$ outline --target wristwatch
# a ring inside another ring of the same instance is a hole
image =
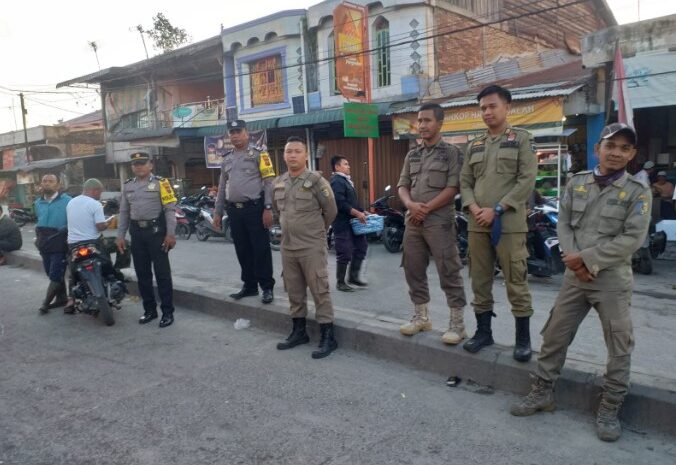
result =
[[[495,213],[497,216],[501,216],[504,212],[504,209],[502,205],[498,203],[494,208]]]
[[[269,210],[273,209],[272,208],[272,205],[270,204],[265,204],[264,207],[264,209]]]

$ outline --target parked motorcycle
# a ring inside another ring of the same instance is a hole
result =
[[[200,219],[195,227],[195,231],[198,241],[205,241],[212,237],[223,237],[227,242],[232,242],[231,233],[229,223],[229,219],[226,214],[223,215],[221,221],[221,228],[216,228],[213,219],[213,210],[208,208],[202,208],[200,212]]]
[[[20,227],[21,227],[28,223],[32,223],[37,221],[35,216],[31,209],[25,208],[9,208],[9,217]]]
[[[535,206],[532,211],[528,214],[527,221],[529,230],[527,234],[527,239],[526,243],[529,254],[527,261],[529,274],[539,277],[551,277],[552,275],[561,273],[566,270],[562,258],[556,228],[558,221],[558,208],[550,203],[546,203],[540,206]]]
[[[115,323],[112,308],[120,309],[120,303],[127,293],[126,287],[123,281],[116,279],[112,263],[107,255],[101,249],[101,245],[95,242],[78,244],[71,248],[70,253],[72,271],[74,275],[75,285],[72,290],[76,310],[85,313],[95,316],[101,315],[104,322],[108,327]]]
[[[175,234],[176,238],[186,240],[190,239],[193,232],[193,228],[184,210],[178,206],[177,206],[175,210],[176,223]]]
[[[403,237],[405,228],[405,217],[403,212],[395,209],[389,205],[389,200],[395,196],[389,194],[391,188],[390,184],[384,188],[385,195],[375,200],[371,205],[371,207],[375,213],[384,217],[384,226],[381,235],[381,239],[386,249],[392,253],[398,253],[401,249],[403,241]]]
[[[641,274],[651,275],[653,271],[653,265],[652,261],[665,251],[666,247],[667,237],[664,231],[650,232],[641,247],[632,255],[632,270]],[[651,227],[651,231],[655,228]]]

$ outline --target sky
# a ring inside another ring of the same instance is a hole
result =
[[[183,0],[98,2],[74,0],[68,2],[7,0],[3,3],[0,23],[0,133],[22,129],[19,92],[23,91],[27,110],[27,127],[50,125],[88,113],[100,108],[100,99],[96,91],[71,88],[56,90],[56,83],[98,71],[97,58],[87,42],[97,42],[100,67],[122,66],[144,59],[145,54],[136,25],[151,28],[153,15],[162,11],[173,25],[186,29],[194,42],[218,35],[222,24],[226,28],[285,9],[306,8],[319,0],[252,0],[241,2],[233,0],[199,0],[191,2]],[[607,0],[619,24],[629,23],[642,20],[676,13],[676,2],[671,0]],[[150,56],[158,53],[146,39]]]

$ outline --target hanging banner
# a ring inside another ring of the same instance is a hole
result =
[[[223,158],[227,152],[233,148],[231,143],[227,134],[220,136],[210,136],[204,137],[205,164],[207,168],[220,168],[223,162]],[[251,145],[263,150],[267,150],[267,134],[264,129],[259,131],[249,131],[249,140]]]
[[[521,101],[513,101],[508,116],[508,121],[512,126],[529,128],[529,126],[546,125],[561,125],[563,116],[563,106],[561,97],[554,97],[535,100]],[[451,108],[444,110],[445,116],[441,132],[445,134],[481,132],[487,129],[483,121],[478,106],[467,107]],[[395,139],[415,137],[418,135],[417,124],[417,112],[398,115],[393,115],[392,119],[393,129],[393,135]]]
[[[333,14],[336,74],[336,84],[342,95],[349,100],[363,102],[367,101],[368,84],[366,79],[368,58],[365,52],[368,48],[367,7],[346,3],[341,3],[334,10]]]

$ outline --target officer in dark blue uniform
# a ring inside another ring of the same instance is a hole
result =
[[[168,252],[177,244],[174,234],[176,226],[175,210],[176,198],[168,179],[158,177],[152,174],[153,164],[148,153],[136,152],[131,155],[132,170],[135,177],[127,180],[123,186],[120,204],[117,243],[118,250],[123,254],[125,247],[124,237],[128,228],[131,236],[131,251],[139,289],[143,301],[144,315],[139,319],[139,324],[145,324],[157,318],[157,305],[152,281],[154,268],[162,310],[161,328],[171,325],[174,321],[173,288]]]

